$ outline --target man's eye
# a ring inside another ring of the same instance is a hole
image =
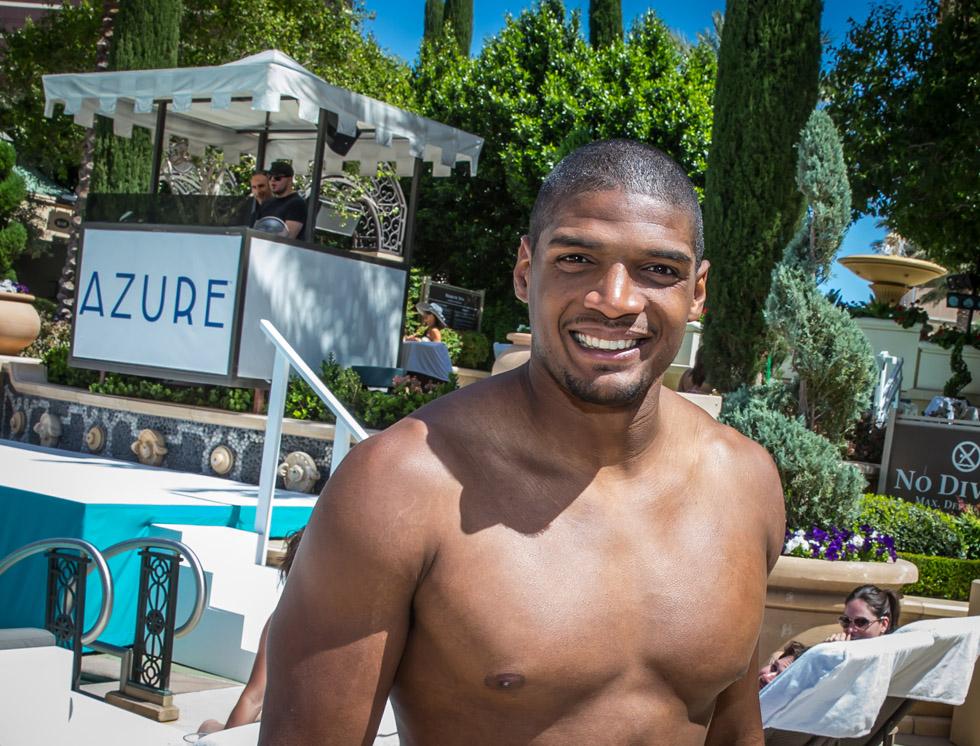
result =
[[[679,273],[675,268],[668,265],[657,264],[646,267],[647,271],[656,274],[671,277],[679,277]]]
[[[577,254],[570,254],[566,255],[559,256],[559,262],[570,264],[584,264],[589,262],[590,260],[583,255]]]

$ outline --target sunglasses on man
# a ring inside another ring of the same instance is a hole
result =
[[[883,618],[869,619],[863,617],[859,617],[852,619],[845,615],[838,616],[838,621],[844,630],[853,627],[859,630],[863,630],[867,628],[872,624],[877,622],[881,622]]]

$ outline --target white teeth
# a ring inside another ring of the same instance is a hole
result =
[[[634,339],[606,340],[590,336],[573,331],[572,335],[579,344],[587,348],[606,350],[618,350],[631,349],[637,345],[638,341]]]

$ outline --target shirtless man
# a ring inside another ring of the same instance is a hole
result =
[[[455,744],[762,744],[755,656],[768,574],[780,551],[784,528],[783,500],[777,473],[767,452],[662,386],[662,378],[682,341],[687,321],[700,317],[707,274],[698,204],[690,182],[675,163],[655,149],[623,140],[586,145],[562,161],[542,186],[513,273],[516,294],[528,303],[534,340],[529,364],[447,396],[354,448],[321,496],[270,629],[268,686],[260,738],[262,744],[370,744],[390,694],[402,743],[444,746]]]

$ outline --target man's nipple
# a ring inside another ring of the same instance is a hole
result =
[[[484,684],[488,687],[494,690],[507,691],[519,689],[525,684],[525,676],[515,673],[501,673],[499,674],[490,674],[485,677]]]

